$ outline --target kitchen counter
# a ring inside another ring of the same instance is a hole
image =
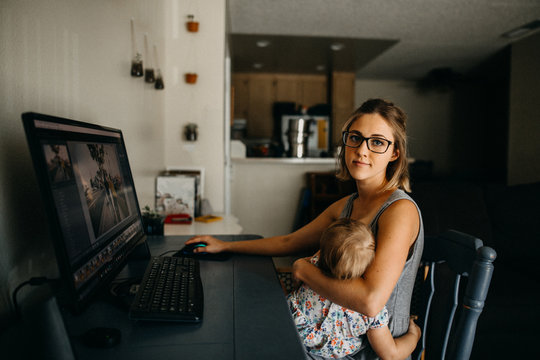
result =
[[[336,159],[332,158],[292,158],[284,157],[280,158],[262,157],[247,157],[245,158],[233,158],[231,159],[233,163],[246,164],[251,164],[249,163],[258,164],[282,164],[305,165],[315,165],[319,164],[324,165],[331,165],[336,164]]]
[[[330,172],[336,170],[336,160],[332,158],[261,158],[232,158],[231,165],[231,212],[238,218],[244,233],[255,233],[267,237],[290,233],[294,229],[295,220],[302,205],[302,199],[307,183],[306,173],[311,172]]]

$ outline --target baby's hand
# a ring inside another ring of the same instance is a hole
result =
[[[410,319],[409,320],[409,327],[408,332],[416,336],[418,340],[421,336],[421,331],[420,327],[413,321],[419,318],[415,315],[411,315]]]
[[[293,264],[292,271],[292,275],[293,285],[295,288],[299,287],[302,283],[303,282],[299,276],[301,269],[307,265],[311,265],[310,261],[311,257],[306,257],[304,258],[300,258],[296,260]]]

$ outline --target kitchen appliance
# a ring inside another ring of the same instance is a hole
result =
[[[289,119],[289,125],[287,133],[288,143],[288,156],[298,158],[307,157],[308,142],[308,138],[310,133],[310,126],[313,121],[310,119],[301,118],[297,119]]]
[[[282,115],[281,122],[281,127],[282,131],[281,138],[287,156],[300,158],[305,157],[323,157],[328,154],[329,138],[329,116],[307,115]]]

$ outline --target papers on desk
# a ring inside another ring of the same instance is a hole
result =
[[[218,221],[222,220],[222,217],[213,215],[206,215],[204,216],[200,216],[195,218],[195,221],[207,223]]]

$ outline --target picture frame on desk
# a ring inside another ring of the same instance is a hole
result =
[[[156,178],[156,203],[155,207],[157,211],[164,215],[186,214],[193,218],[199,215],[201,199],[200,192],[200,174],[194,173],[179,173],[165,172]]]
[[[198,194],[200,195],[201,199],[204,198],[205,171],[205,167],[191,166],[166,166],[166,170],[165,170],[164,174],[175,175],[191,175],[198,176]]]
[[[195,210],[194,217],[202,215],[202,202],[204,198],[205,171],[205,167],[193,166],[166,166],[165,174],[172,176],[180,175],[193,176],[196,178]]]

